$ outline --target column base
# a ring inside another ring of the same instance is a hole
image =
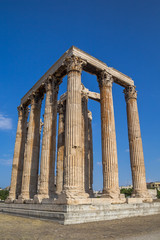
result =
[[[33,204],[34,202],[34,200],[32,199],[26,199],[25,198],[24,203],[29,204]]]
[[[14,203],[20,204],[24,203],[25,199],[21,198],[19,198],[15,200]]]
[[[133,192],[131,196],[131,198],[139,198],[144,199],[141,201],[146,202],[152,202],[153,200],[148,191],[148,190],[143,191],[137,190],[133,190]]]
[[[12,203],[16,200],[14,198],[8,197],[5,201],[5,203]]]
[[[88,191],[89,197],[93,198],[94,196],[93,190],[91,189]]]
[[[34,203],[45,203],[50,204],[54,202],[57,198],[57,196],[58,195],[54,194],[51,196],[50,196],[46,194],[47,195],[43,194],[38,194],[34,196]]]
[[[69,205],[74,204],[72,205],[84,204],[88,204],[90,202],[89,199],[89,194],[84,192],[85,191],[69,190],[64,190],[58,197],[58,199],[56,201],[57,204],[65,204]]]
[[[104,191],[103,189],[103,192],[101,196],[101,198],[106,198],[110,199],[111,203],[115,204],[124,203],[126,202],[126,199],[124,194],[120,194],[120,193],[119,189],[118,191]]]
[[[122,197],[122,193],[121,195],[119,189],[118,190],[103,190],[102,197],[103,198],[120,199]]]
[[[19,195],[18,199],[15,200],[14,203],[19,203],[17,204],[21,203],[19,204],[24,203],[31,203],[31,200],[34,200],[32,199],[30,199],[29,196],[25,196],[21,194],[22,195]]]
[[[142,202],[153,202],[153,200],[148,191],[148,190],[143,191],[139,190],[133,190],[133,192],[129,201],[135,201],[137,200],[133,200],[136,199],[138,200],[136,201],[141,201],[137,199],[143,199],[142,200]]]
[[[63,192],[61,191],[57,191],[54,193],[58,196]]]
[[[36,196],[35,194],[33,201],[34,199],[34,203],[41,203],[43,199],[46,199],[44,198],[48,199],[49,197],[49,195],[37,194]]]

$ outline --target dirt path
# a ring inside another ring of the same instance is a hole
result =
[[[111,240],[116,239],[123,240],[160,240],[160,215],[156,215],[143,217],[135,217],[126,219],[118,220],[106,221],[73,225],[63,226],[59,224],[54,222],[35,219],[31,219],[4,214],[0,214],[0,239],[3,240],[65,240],[75,239],[78,240],[100,240],[104,239]]]

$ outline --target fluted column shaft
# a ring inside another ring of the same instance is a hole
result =
[[[41,108],[42,96],[38,93],[31,95],[31,107],[29,123],[28,129],[27,140],[25,149],[24,160],[23,174],[22,181],[22,189],[21,194],[18,199],[26,199],[26,200],[34,197],[34,196],[37,192],[38,173],[39,161],[39,151],[40,145],[39,147],[40,141],[40,118]]]
[[[25,144],[27,127],[28,109],[28,107],[20,107],[22,106],[18,107],[18,116],[19,114],[18,121],[16,137],[14,153],[12,168],[12,172],[10,190],[8,199],[12,200],[16,199],[21,192],[22,178],[23,166],[24,156]]]
[[[129,144],[130,152],[130,157],[132,174],[133,188],[133,194],[137,197],[149,197],[148,192],[146,186],[146,182],[145,171],[144,160],[142,143],[141,134],[140,128],[138,111],[137,104],[137,91],[135,90],[135,86],[128,86],[124,91],[125,95],[127,111],[128,131]]]
[[[52,77],[50,77],[47,81],[45,85],[46,91],[46,100],[45,105],[44,124],[43,132],[42,147],[41,157],[40,176],[40,183],[39,187],[38,196],[39,200],[43,200],[41,199],[46,198],[52,197],[55,191],[54,181],[55,177],[55,162],[56,140],[56,132],[57,110],[57,102],[58,86]]]
[[[63,189],[64,179],[63,180],[64,176],[63,172],[64,170],[64,155],[65,137],[65,115],[66,101],[63,102],[58,105],[59,119],[58,134],[58,138],[57,155],[57,162],[56,179],[56,193],[59,194],[61,193]]]
[[[112,94],[112,85],[113,81],[112,76],[107,73],[104,70],[99,76],[98,78],[100,90],[101,115],[101,119],[102,141],[102,152],[103,174],[103,192],[106,197],[116,198],[119,197],[119,190],[118,169],[117,155],[116,136],[115,130],[114,113]]]
[[[89,181],[88,179],[89,183],[89,193],[92,194],[93,192],[93,147],[92,132],[92,114],[89,110],[88,112],[88,177]]]
[[[82,184],[84,185],[84,188],[86,192],[89,192],[89,167],[88,150],[88,97],[86,95],[82,94],[82,151],[83,169],[83,180]]]
[[[65,129],[65,159],[64,166],[65,170],[64,183],[64,189],[66,193],[72,194],[83,191],[82,178],[83,171],[82,150],[81,144],[82,144],[81,138],[82,122],[81,90],[81,77],[82,65],[84,62],[80,59],[76,57],[70,57],[66,62],[68,75],[67,92],[66,114]]]

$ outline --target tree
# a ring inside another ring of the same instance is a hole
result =
[[[0,190],[0,200],[4,200],[8,197],[9,193],[9,190]]]
[[[131,196],[133,189],[134,188],[122,188],[120,191],[121,194],[125,194],[125,197],[127,197]]]

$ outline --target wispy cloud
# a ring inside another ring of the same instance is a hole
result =
[[[11,130],[12,128],[12,119],[7,117],[8,116],[6,116],[2,114],[0,114],[0,130]]]
[[[102,162],[97,162],[98,167],[99,166],[102,166]]]
[[[129,149],[125,149],[125,152],[129,152]]]
[[[11,166],[12,164],[12,160],[14,159],[11,158],[7,159],[1,158],[0,161],[0,165]]]

